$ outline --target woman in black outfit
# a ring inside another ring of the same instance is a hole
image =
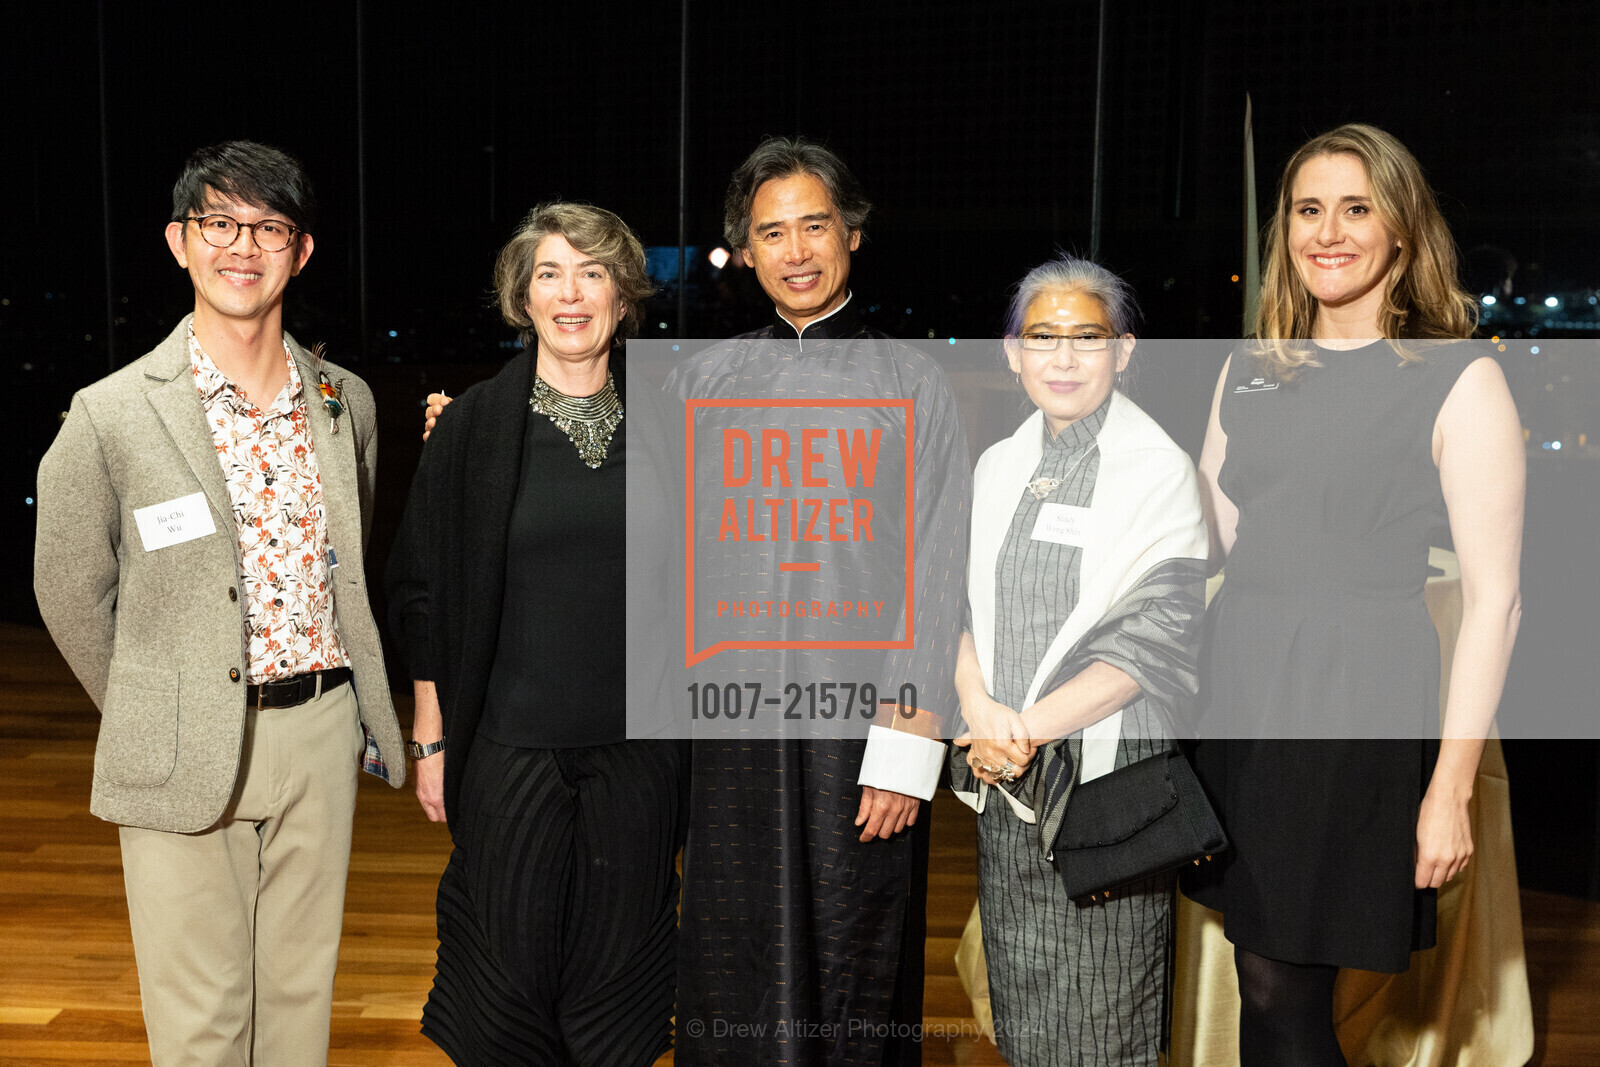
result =
[[[1434,892],[1467,864],[1473,850],[1467,806],[1517,630],[1524,463],[1518,416],[1498,363],[1471,343],[1473,300],[1458,286],[1454,245],[1416,160],[1394,137],[1370,126],[1350,124],[1313,139],[1291,157],[1279,188],[1254,342],[1233,354],[1218,383],[1199,467],[1217,559],[1227,556],[1227,579],[1211,610],[1206,661],[1206,735],[1194,757],[1233,845],[1217,862],[1185,873],[1190,897],[1223,913],[1240,975],[1240,1061],[1254,1065],[1344,1065],[1332,1020],[1332,992],[1339,967],[1400,973],[1434,938]],[[1449,536],[1459,557],[1465,607],[1439,741],[1439,645],[1423,599],[1429,546]]]
[[[431,820],[447,819],[455,846],[438,891],[438,972],[423,1015],[423,1032],[461,1064],[649,1064],[670,1046],[676,955],[676,854],[681,843],[687,764],[683,741],[627,740],[625,718],[624,506],[670,515],[666,494],[638,491],[640,484],[667,485],[671,469],[665,423],[650,394],[623,411],[617,347],[635,328],[649,288],[642,245],[616,214],[586,205],[555,203],[535,207],[498,259],[495,281],[505,321],[520,330],[524,349],[494,378],[465,391],[438,421],[417,471],[387,576],[392,610],[415,680],[414,755],[418,797]],[[657,467],[660,478],[635,480],[635,494],[625,494],[625,465]],[[667,573],[666,544],[645,570]]]

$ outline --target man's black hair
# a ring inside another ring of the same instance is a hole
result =
[[[248,203],[285,218],[302,232],[313,233],[316,227],[316,195],[300,160],[277,148],[245,140],[233,140],[201,148],[191,155],[173,188],[173,222],[204,214],[207,187],[226,197]]]
[[[768,137],[758,146],[733,174],[725,199],[724,238],[732,249],[742,249],[750,244],[751,214],[756,193],[765,182],[808,173],[822,181],[847,230],[860,232],[872,207],[855,177],[841,159],[828,147],[797,137]]]

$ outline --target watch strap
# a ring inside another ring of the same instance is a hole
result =
[[[415,760],[424,759],[445,749],[446,741],[442,737],[436,741],[425,744],[420,744],[414,740],[408,741],[406,746],[408,754]]]

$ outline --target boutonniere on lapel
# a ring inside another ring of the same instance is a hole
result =
[[[342,400],[342,389],[346,379],[341,378],[336,382],[332,382],[323,367],[326,346],[321,342],[317,342],[311,350],[315,362],[317,377],[317,388],[331,417],[333,434],[339,433],[339,419],[345,410]]]

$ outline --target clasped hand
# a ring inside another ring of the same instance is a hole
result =
[[[1020,777],[1030,766],[1036,751],[1027,726],[1018,712],[985,696],[971,702],[972,706],[963,706],[962,712],[969,730],[953,740],[953,745],[967,749],[967,762],[978,779],[997,786],[1006,775],[1007,764],[1011,769],[1010,778]]]

